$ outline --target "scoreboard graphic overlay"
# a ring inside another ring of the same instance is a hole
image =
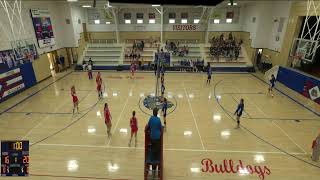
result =
[[[29,141],[1,141],[1,176],[28,176],[29,174]]]

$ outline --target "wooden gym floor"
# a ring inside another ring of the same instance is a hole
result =
[[[165,78],[166,86],[166,97],[175,104],[175,108],[169,109],[170,114],[167,118],[167,129],[164,135],[164,176],[166,180],[217,179],[278,179],[285,180],[320,179],[320,162],[316,163],[311,161],[310,156],[312,141],[320,131],[319,105],[313,104],[278,83],[274,98],[266,94],[268,86],[254,74],[213,74],[213,81],[210,86],[205,85],[206,74],[194,73],[168,73]],[[0,104],[0,140],[17,140],[21,139],[30,140],[30,176],[25,178],[9,178],[1,177],[0,179],[30,179],[34,180],[53,179],[126,179],[143,180],[144,146],[144,135],[143,130],[151,112],[144,108],[142,102],[143,98],[154,91],[155,79],[153,73],[138,73],[134,80],[128,78],[129,72],[102,72],[102,76],[106,86],[106,96],[103,100],[98,101],[94,79],[89,81],[85,72],[65,72],[47,80]],[[137,113],[139,127],[137,147],[128,147],[130,133],[129,120],[134,109]],[[113,119],[112,138],[107,138],[103,115],[103,105],[107,101],[109,105]],[[233,113],[241,97],[245,99],[245,112],[241,121],[242,127],[234,130],[235,125]],[[213,168],[225,167],[225,160],[228,171],[230,160],[237,166],[241,162],[244,166],[237,172],[217,172],[217,168],[212,172],[204,172],[211,159]],[[75,84],[80,102],[80,114],[72,116],[72,100],[70,94],[70,86]],[[288,94],[299,101],[288,98]]]

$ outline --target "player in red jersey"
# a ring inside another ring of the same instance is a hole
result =
[[[112,123],[111,124],[112,117],[110,113],[110,111],[107,103],[105,103],[104,109],[105,123],[107,127],[107,133],[109,137],[111,135],[111,131]]]
[[[131,136],[128,146],[131,146],[131,142],[134,135],[135,137],[135,148],[137,145],[137,135],[138,127],[137,118],[135,116],[136,112],[134,110],[132,113],[132,118],[130,119],[131,135]]]
[[[79,104],[78,98],[76,94],[75,86],[72,86],[71,89],[71,94],[73,102],[74,107],[73,108],[73,115],[75,111],[75,110],[76,108],[78,113],[79,113],[78,102]]]
[[[97,90],[98,94],[98,98],[101,99],[103,97],[102,88],[102,80],[100,72],[99,71],[96,78]]]
[[[135,68],[136,70],[135,64],[136,63],[132,62],[130,67],[131,75],[131,79],[134,78]]]

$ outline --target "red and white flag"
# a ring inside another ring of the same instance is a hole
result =
[[[18,91],[24,88],[25,88],[25,86],[22,75],[21,74],[20,68],[18,68],[13,70],[0,74],[0,100],[5,97]]]

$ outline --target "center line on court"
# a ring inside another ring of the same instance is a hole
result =
[[[120,121],[124,111],[126,107],[129,100],[129,95],[128,95],[125,103],[120,114],[119,115],[118,119],[114,128],[111,134],[111,137],[110,137],[108,142],[107,145],[109,147],[112,140],[112,137],[115,132]],[[134,85],[132,85],[129,91],[130,93],[132,90]]]
[[[199,136],[201,142],[202,148],[203,149],[205,149],[201,135],[199,130],[195,116],[190,102],[188,94],[185,87],[184,82],[183,83],[183,88],[186,95],[186,96],[189,106],[194,122]]]
[[[273,121],[272,122],[273,124],[282,131],[285,135],[286,136],[300,149],[306,154],[308,153],[299,145],[283,130],[280,126]]]
[[[240,151],[234,150],[230,150],[206,149],[193,149],[175,148],[164,148],[164,151],[173,151],[192,152],[207,152],[226,153],[235,153],[254,154],[281,154],[285,155],[285,153],[280,151],[265,151],[245,150],[238,150]],[[145,150],[145,148],[143,147],[138,147],[118,146],[109,146],[109,147],[105,145],[83,145],[73,144],[75,145],[69,144],[51,144],[42,143],[36,145],[43,146],[47,146],[66,147],[72,147],[87,148],[91,148],[110,149],[130,149],[141,150]],[[290,154],[299,155],[305,155],[305,153],[297,152],[290,152]]]

